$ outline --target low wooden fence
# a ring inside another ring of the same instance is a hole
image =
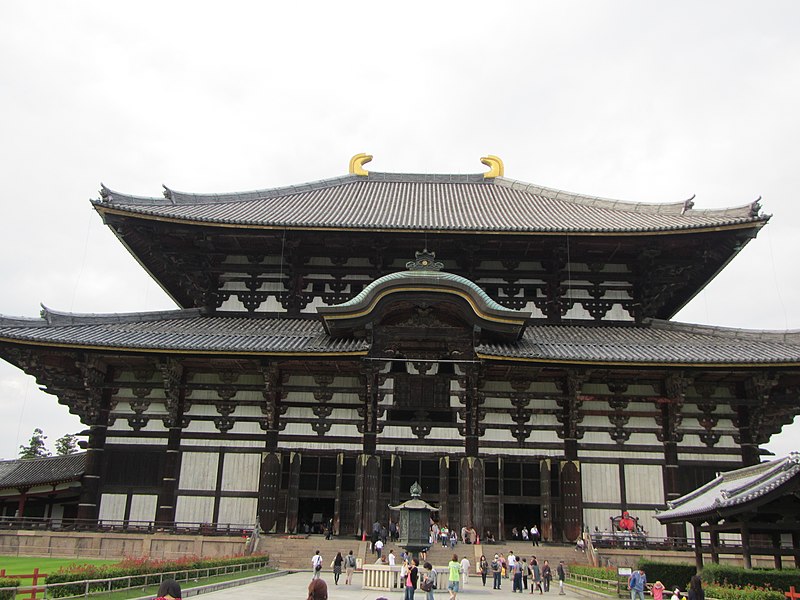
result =
[[[37,585],[37,579],[33,581],[32,586],[21,586],[17,588],[0,588],[0,592],[7,591],[14,589],[19,593],[31,593],[30,600],[39,600],[36,593],[43,593],[42,598],[59,598],[63,600],[89,597],[95,595],[107,594],[111,592],[139,589],[143,590],[152,586],[159,586],[164,579],[174,579],[179,582],[186,582],[246,571],[262,569],[268,566],[268,560],[256,562],[197,569],[184,569],[168,572],[132,575],[114,578],[85,580],[51,584]],[[76,589],[80,588],[81,592],[64,595],[56,591],[70,586]],[[34,569],[39,578],[46,578],[46,574],[39,573],[39,569]],[[30,577],[26,576],[5,575],[10,578],[23,577]]]
[[[48,575],[39,571],[39,567],[34,569],[32,574],[18,574],[10,575],[6,574],[6,569],[0,569],[0,578],[4,578],[25,580],[30,579],[32,580],[30,586],[22,586],[15,588],[17,593],[28,593],[30,594],[26,600],[37,600],[37,593],[44,591],[44,587],[37,587],[40,579],[44,580]],[[0,591],[7,590],[10,588],[0,588]]]

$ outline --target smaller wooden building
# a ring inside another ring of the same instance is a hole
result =
[[[741,554],[745,568],[752,568],[752,556],[773,556],[775,568],[782,569],[782,556],[794,556],[794,566],[800,568],[800,453],[794,452],[785,458],[723,473],[711,482],[676,500],[668,503],[669,509],[655,516],[663,524],[688,522],[694,527],[695,555],[698,569],[703,567],[703,548],[710,548],[712,562],[719,563],[720,554]]]
[[[11,518],[28,518],[57,523],[64,519],[76,519],[83,475],[85,470],[86,453],[77,453],[65,456],[0,461],[0,522],[10,522]]]

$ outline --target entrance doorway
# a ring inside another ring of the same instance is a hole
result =
[[[519,534],[523,527],[529,528],[535,524],[541,529],[541,516],[540,505],[536,504],[522,504],[504,503],[504,539],[509,540],[515,539],[513,533],[514,527]]]
[[[335,500],[332,498],[306,498],[300,497],[298,503],[298,532],[309,533],[323,533],[326,525],[334,515]]]

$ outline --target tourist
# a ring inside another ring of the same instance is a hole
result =
[[[521,532],[521,536],[523,541],[529,541],[529,531],[527,527],[523,526]]]
[[[509,564],[512,571],[512,592],[517,592],[522,593],[522,572],[523,562],[515,555],[509,553]],[[512,564],[512,558],[514,559]]]
[[[503,553],[500,553],[499,558],[501,570],[501,574],[502,578],[508,578],[508,568],[507,561]]]
[[[375,552],[377,557],[380,558],[382,557],[382,550],[384,545],[383,541],[379,538],[375,541],[374,546]]]
[[[481,555],[478,566],[481,576],[483,585],[485,588],[487,576],[489,568],[489,565],[485,555]]]
[[[653,585],[651,590],[653,598],[653,600],[663,600],[663,595],[665,587],[660,580]]]
[[[308,595],[307,600],[327,600],[328,596],[326,582],[320,579],[312,579],[308,587]]]
[[[450,600],[456,600],[457,594],[459,591],[461,564],[458,559],[457,554],[453,554],[452,558],[448,564],[449,573],[448,580],[448,588]]]
[[[396,563],[396,559],[393,548],[389,551],[388,558],[388,564],[390,567],[394,567]]]
[[[356,565],[356,559],[354,555],[352,550],[350,550],[348,555],[345,559],[345,570],[346,576],[345,585],[352,585],[352,579],[353,575]]]
[[[512,539],[516,540],[520,539],[519,531],[518,531],[517,527],[513,527],[512,529],[511,536],[512,534]]]
[[[543,595],[542,580],[540,567],[537,560],[535,556],[532,556],[531,566],[533,574],[533,578],[530,589],[530,593],[533,594],[536,589]]]
[[[699,575],[696,575],[691,578],[690,584],[687,595],[689,600],[704,600],[705,597],[701,579]]]
[[[181,600],[181,589],[179,584],[173,579],[167,579],[162,581],[159,587],[156,600]]]
[[[524,556],[521,560],[522,586],[523,590],[528,590],[528,577],[530,572],[530,568],[526,558]]]
[[[461,563],[461,577],[462,587],[466,586],[468,581],[469,571],[471,564],[466,555],[462,558]]]
[[[335,581],[335,585],[337,585],[341,574],[342,566],[344,559],[341,552],[337,552],[337,553],[331,564]]]
[[[414,600],[414,595],[418,582],[419,571],[418,570],[418,562],[416,558],[410,563],[406,563],[406,573],[404,582],[405,584],[405,593],[404,600]]]
[[[322,564],[322,557],[318,549],[315,554],[311,559],[312,567],[313,572],[312,579],[319,579],[321,574]]]
[[[451,550],[453,550],[457,544],[458,540],[457,534],[455,528],[452,528],[450,534],[450,542]]]
[[[539,533],[538,525],[534,524],[530,530],[530,538],[533,546],[538,546],[539,544],[541,534]]]
[[[564,561],[562,559],[559,563],[557,570],[557,575],[559,582],[559,595],[565,595],[564,587],[565,577]]]
[[[425,562],[423,566],[426,571],[420,588],[426,592],[426,600],[434,600],[434,591],[437,586],[438,573],[437,572],[430,562]]]
[[[675,588],[675,589],[672,596],[670,600],[682,600],[681,592],[679,588]]]
[[[441,528],[440,532],[442,547],[445,548],[448,546],[449,540],[449,531],[447,525],[445,525]]]
[[[552,572],[548,560],[544,560],[541,573],[543,585],[543,592],[549,592],[550,588],[550,583],[552,579]]]
[[[493,575],[493,589],[501,590],[501,573],[502,567],[499,555],[495,553],[491,566],[492,571]]]
[[[578,551],[585,552],[585,542],[583,538],[584,537],[579,537],[576,542],[575,551]]]
[[[644,592],[647,582],[645,573],[643,569],[633,572],[628,581],[628,588],[631,594],[631,600],[636,600],[637,596],[641,600],[645,600]]]
[[[510,551],[507,558],[506,563],[505,578],[512,578],[514,573],[516,570],[516,564],[518,560],[515,554],[511,551]]]
[[[461,535],[462,543],[466,545],[470,542],[468,537],[469,531],[467,527],[466,526],[462,526],[461,531]]]

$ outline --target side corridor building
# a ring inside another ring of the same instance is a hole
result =
[[[440,522],[508,536],[512,527],[539,523],[544,539],[575,540],[582,526],[606,528],[610,517],[628,509],[651,535],[687,536],[684,524],[660,525],[654,511],[726,470],[759,463],[759,447],[800,411],[800,332],[744,331],[670,321],[768,222],[758,203],[722,210],[698,210],[691,201],[667,204],[624,202],[565,192],[504,178],[502,161],[492,156],[481,159],[491,170],[473,175],[377,173],[364,169],[371,156],[356,155],[346,176],[282,188],[230,194],[194,194],[165,189],[163,198],[133,197],[104,187],[93,206],[110,230],[180,307],[176,311],[84,316],[45,309],[39,319],[0,319],[0,356],[29,374],[88,426],[88,453],[76,516],[92,520],[154,521],[164,525],[251,525],[257,517],[265,531],[293,531],[305,523],[333,518],[337,533],[357,536],[402,499],[413,482],[420,481],[425,498],[440,507]]]

